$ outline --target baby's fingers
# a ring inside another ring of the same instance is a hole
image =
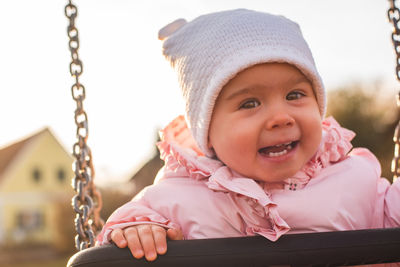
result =
[[[162,227],[156,225],[152,225],[151,227],[152,229],[153,235],[157,253],[160,254],[165,254],[167,250],[166,234],[166,230]]]
[[[127,246],[127,242],[124,236],[123,231],[122,229],[116,229],[111,232],[111,239],[119,248],[123,248]]]
[[[183,234],[181,230],[179,229],[174,229],[172,228],[167,230],[167,235],[170,240],[183,240]]]
[[[152,261],[156,259],[157,257],[156,247],[151,225],[139,225],[137,229],[140,240],[140,242],[143,248],[145,256],[148,261]]]
[[[128,246],[133,256],[138,259],[142,258],[144,256],[144,252],[138,235],[138,231],[136,226],[134,227],[132,227],[125,229],[124,234],[128,244]]]

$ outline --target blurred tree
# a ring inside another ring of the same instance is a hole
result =
[[[376,82],[368,85],[357,83],[347,86],[338,88],[334,90],[330,90],[328,94],[328,116],[331,115],[344,127],[354,131],[357,134],[352,143],[354,147],[365,147],[371,150],[377,157],[380,161],[382,166],[382,175],[392,181],[392,175],[390,169],[391,160],[393,156],[394,144],[392,140],[395,126],[399,118],[395,104],[394,97],[390,95],[380,82]]]
[[[118,208],[132,199],[134,195],[133,193],[133,189],[126,190],[126,186],[130,186],[128,185],[122,185],[119,187],[99,187],[100,190],[102,195],[103,201],[103,205],[100,216],[105,220]],[[125,186],[125,188],[122,187]]]

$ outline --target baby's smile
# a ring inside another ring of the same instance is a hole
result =
[[[258,152],[264,156],[267,156],[273,158],[273,157],[277,157],[285,155],[296,147],[299,141],[292,141],[290,142],[289,142],[278,144],[277,145],[264,147],[258,150]]]

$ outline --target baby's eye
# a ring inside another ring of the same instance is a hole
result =
[[[305,96],[305,94],[299,91],[292,91],[294,92],[290,92],[286,97],[287,100],[294,100],[299,99]]]
[[[254,99],[250,99],[245,101],[240,104],[239,109],[251,109],[256,107],[260,105],[260,102],[258,100]]]

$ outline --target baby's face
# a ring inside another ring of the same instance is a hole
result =
[[[316,152],[320,143],[322,134],[321,117],[311,83],[297,68],[289,64],[277,63],[268,63],[253,66],[241,72],[226,84],[217,98],[210,125],[208,146],[213,149],[220,160],[235,171],[246,177],[268,182],[278,182],[290,177],[302,168]]]

